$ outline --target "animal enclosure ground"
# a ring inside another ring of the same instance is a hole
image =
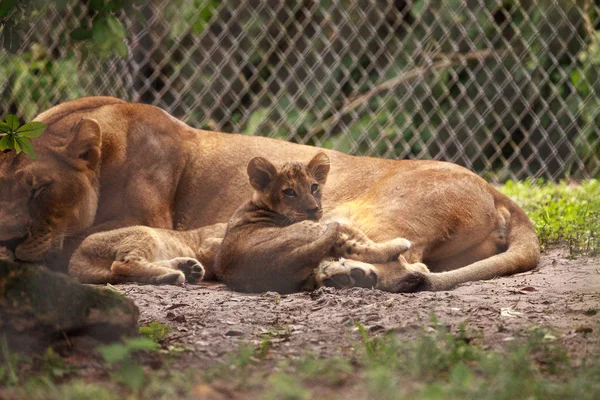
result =
[[[547,390],[566,397],[591,398],[600,395],[600,383],[596,380],[600,366],[600,257],[571,257],[567,248],[555,248],[545,252],[538,267],[533,271],[515,276],[465,284],[452,291],[431,293],[395,294],[360,288],[341,290],[323,288],[315,292],[286,295],[271,293],[252,295],[231,292],[220,284],[174,286],[118,285],[114,288],[134,300],[140,309],[140,325],[147,325],[155,321],[172,327],[171,332],[159,340],[161,351],[142,354],[135,357],[146,371],[146,384],[138,393],[138,398],[161,398],[175,395],[185,398],[291,398],[398,398],[403,396],[423,398],[475,397],[496,392],[491,398],[527,393],[534,397],[548,398]],[[96,393],[101,398],[118,398],[128,391],[97,357],[75,353],[65,359],[75,366],[67,385],[52,385],[52,391],[35,385],[28,389],[0,389],[0,397],[11,398],[69,398],[77,398],[77,393]]]
[[[497,347],[521,335],[533,327],[551,328],[557,337],[565,338],[566,346],[579,355],[591,349],[588,345],[599,345],[586,332],[600,328],[600,315],[591,311],[600,309],[600,258],[566,258],[566,250],[554,249],[545,254],[536,270],[515,276],[465,284],[452,291],[408,294],[395,294],[369,289],[357,288],[342,290],[325,288],[312,292],[284,295],[269,293],[253,295],[232,292],[222,285],[187,285],[183,287],[141,285],[117,285],[118,289],[135,301],[141,312],[140,325],[156,321],[173,326],[173,331],[164,342],[182,344],[193,350],[190,355],[182,358],[181,363],[207,363],[237,349],[241,343],[260,345],[267,334],[272,336],[269,351],[278,357],[290,357],[312,352],[321,356],[340,355],[352,347],[359,338],[355,323],[360,323],[371,333],[395,332],[403,340],[414,339],[421,335],[423,327],[431,326],[431,318],[434,314],[440,324],[449,326],[453,332],[464,322],[469,330],[480,331],[484,334],[483,345]]]

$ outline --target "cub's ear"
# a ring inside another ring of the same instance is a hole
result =
[[[67,146],[67,151],[70,158],[74,160],[79,160],[85,162],[90,169],[95,169],[98,165],[100,161],[101,151],[101,142],[102,138],[101,129],[98,123],[94,119],[83,118],[79,123],[72,128],[72,137]]]
[[[308,170],[312,175],[320,184],[324,184],[327,180],[327,176],[330,170],[330,159],[327,154],[323,152],[319,152],[312,158],[308,164]]]
[[[250,181],[250,185],[256,190],[261,192],[267,189],[272,180],[277,173],[276,167],[269,161],[261,157],[254,157],[248,162],[247,171]]]

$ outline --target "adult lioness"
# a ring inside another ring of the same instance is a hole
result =
[[[246,163],[252,156],[267,156],[276,164],[291,159],[307,159],[318,152],[315,148],[266,138],[195,130],[158,108],[148,105],[127,103],[114,98],[94,97],[62,103],[35,118],[49,125],[45,135],[35,141],[38,159],[33,161],[23,154],[0,154],[0,241],[14,249],[17,257],[24,260],[54,259],[52,266],[65,269],[71,254],[81,240],[90,233],[134,225],[168,228],[189,229],[225,221],[250,193],[245,172]],[[322,194],[326,200],[324,218],[340,217],[350,221],[376,242],[405,236],[413,245],[404,255],[409,263],[424,262],[434,273],[399,274],[395,263],[373,265],[345,263],[330,265],[320,276],[343,286],[356,284],[363,274],[376,274],[378,288],[391,291],[444,290],[466,281],[484,279],[529,270],[537,264],[540,252],[539,244],[530,220],[517,205],[467,169],[450,163],[431,161],[400,161],[351,156],[327,150],[332,161],[331,182]],[[207,279],[215,273],[207,268]]]

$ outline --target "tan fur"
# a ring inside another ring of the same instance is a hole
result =
[[[205,275],[204,263],[211,263],[222,240],[226,224],[217,224],[210,227],[187,231],[178,231],[138,226],[124,228],[93,234],[85,239],[72,256],[69,265],[69,273],[83,283],[117,283],[134,282],[160,284],[180,284],[187,280],[193,283],[200,281]]]
[[[286,163],[279,169],[263,157],[256,157],[250,160],[247,170],[251,187],[255,190],[251,199],[240,207],[231,218],[222,244],[217,254],[216,267],[217,275],[230,287],[238,291],[251,292],[268,291],[291,292],[314,287],[314,270],[324,258],[345,256],[368,262],[387,262],[396,259],[411,246],[406,239],[399,238],[383,243],[376,243],[352,226],[331,222],[325,224],[318,222],[322,215],[321,196],[330,168],[330,158],[322,152],[315,155],[308,164]]]
[[[39,159],[32,162],[25,154],[0,153],[0,244],[17,250],[26,248],[45,234],[41,245],[31,255],[21,254],[22,259],[44,257],[52,268],[64,270],[72,253],[85,237],[95,232],[137,225],[171,229],[191,229],[227,220],[251,192],[246,180],[246,161],[255,156],[268,156],[275,164],[294,159],[308,159],[318,152],[316,148],[266,138],[195,130],[155,107],[103,97],[78,99],[50,109],[36,118],[48,124],[46,134],[33,142]],[[539,260],[539,244],[532,225],[521,209],[475,174],[455,164],[434,161],[390,160],[351,156],[325,149],[332,162],[330,181],[323,193],[326,202],[323,218],[344,218],[377,242],[405,236],[413,245],[404,255],[408,263],[425,263],[432,272],[407,278],[400,263],[374,265],[378,287],[387,290],[446,290],[462,282],[522,272],[534,268]],[[45,181],[53,185],[30,202]],[[92,149],[88,160],[77,155],[77,150]],[[96,121],[99,131],[90,123],[80,126],[82,118]],[[207,278],[215,275],[207,266]],[[95,165],[96,149],[101,157]],[[52,238],[47,246],[47,232]]]

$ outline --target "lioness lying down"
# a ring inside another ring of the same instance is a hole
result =
[[[180,284],[186,281],[194,283],[202,280],[206,272],[203,264],[211,265],[222,239],[227,224],[216,224],[208,227],[187,231],[177,231],[139,226],[123,228],[94,234],[86,238],[72,256],[69,266],[69,274],[77,278],[80,282],[93,284],[134,282],[158,284]]]
[[[59,104],[35,118],[48,125],[45,134],[34,142],[38,159],[32,160],[24,154],[0,153],[0,247],[6,247],[0,254],[12,253],[20,260],[42,262],[57,270],[66,271],[70,257],[85,237],[97,232],[138,225],[169,229],[187,230],[227,221],[239,205],[251,196],[246,173],[247,160],[255,156],[268,157],[277,164],[294,159],[309,159],[319,151],[312,147],[261,137],[195,130],[155,106],[129,103],[111,97],[90,97]],[[330,264],[323,272],[322,281],[345,287],[364,284],[362,276],[373,276],[378,288],[390,291],[447,290],[460,283],[526,271],[536,267],[540,253],[539,244],[531,222],[516,204],[469,170],[454,164],[434,161],[391,160],[352,156],[325,149],[332,162],[328,185],[323,194],[328,201],[323,210],[323,219],[344,219],[375,241],[381,242],[400,237],[408,238],[412,245],[402,256],[409,263],[424,262],[432,273],[406,272],[400,262],[375,264],[347,261]],[[206,264],[206,279],[215,279],[214,268]]]
[[[230,287],[237,291],[256,292],[272,290],[282,292],[293,292],[304,288],[309,289],[315,287],[314,272],[319,263],[327,257],[346,257],[369,262],[383,262],[396,261],[400,254],[408,250],[410,244],[406,239],[398,238],[382,243],[375,243],[354,227],[336,222],[318,223],[322,215],[321,196],[330,168],[330,158],[321,151],[307,164],[295,162],[285,164],[279,169],[263,157],[256,157],[250,160],[247,170],[253,193],[250,200],[244,203],[234,214],[229,222],[223,242],[218,251],[215,266],[218,276]]]

